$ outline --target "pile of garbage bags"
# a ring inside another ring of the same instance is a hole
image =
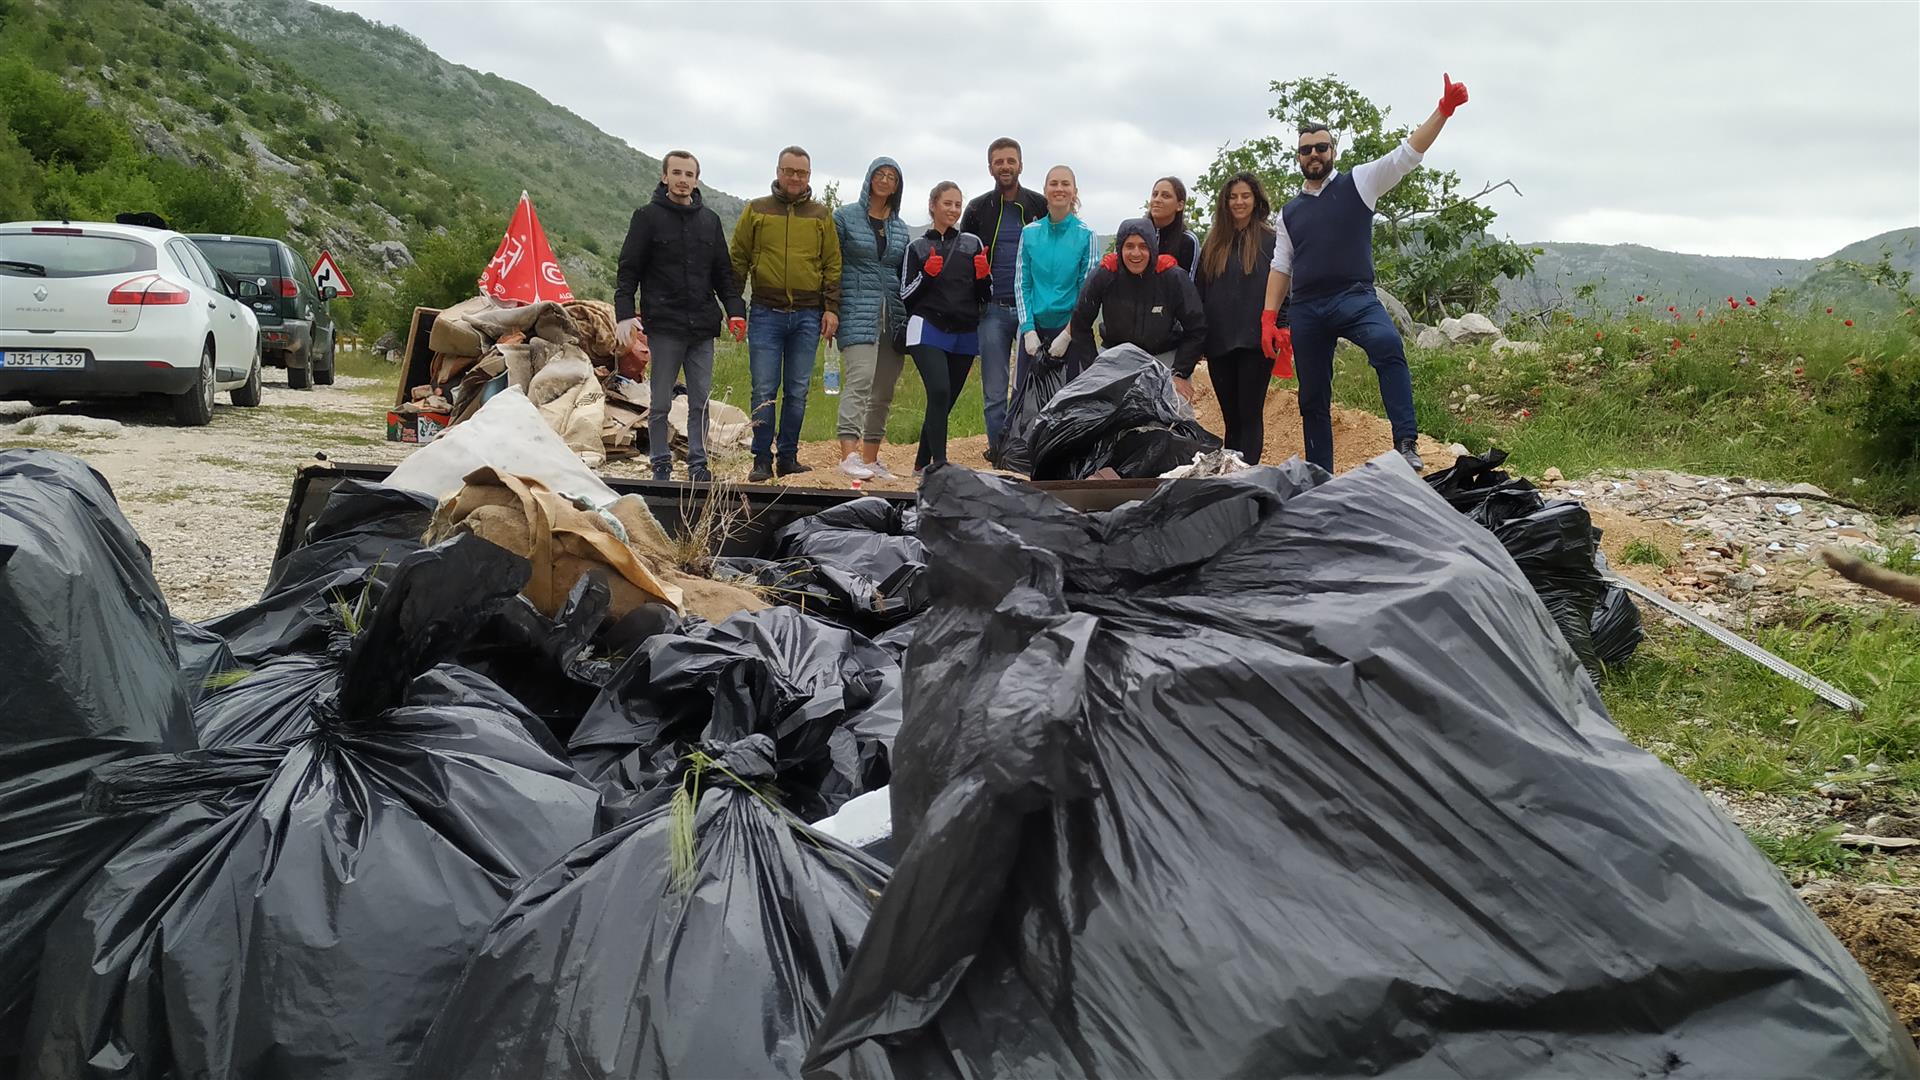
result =
[[[1628,592],[1606,581],[1606,563],[1600,547],[1601,530],[1593,526],[1585,507],[1568,499],[1549,502],[1527,478],[1512,476],[1500,468],[1509,455],[1495,448],[1485,455],[1460,457],[1451,467],[1426,475],[1425,481],[1458,511],[1494,534],[1535,588],[1568,645],[1596,679],[1606,667],[1626,662],[1645,637],[1640,615]]]
[[[1193,461],[1196,455],[1220,449],[1222,441],[1199,425],[1190,404],[1175,391],[1171,369],[1135,345],[1121,345],[1104,351],[1078,376],[1042,400],[1052,374],[1043,369],[1032,370],[1013,409],[1008,445],[1002,448],[1001,466],[1041,481],[1096,478],[1151,478]],[[1037,407],[1029,422],[1022,418]]]
[[[641,1077],[1920,1075],[1920,1059],[1860,970],[1763,857],[1693,787],[1619,735],[1524,561],[1393,458],[1334,479],[1302,462],[1175,481],[1111,513],[1079,513],[1026,485],[945,465],[931,470],[916,511],[858,499],[782,528],[742,575],[784,565],[829,584],[714,620],[651,602],[615,617],[606,572],[580,575],[556,608],[528,598],[533,563],[470,530],[427,542],[434,500],[343,481],[256,606],[192,627],[170,618],[141,547],[98,476],[60,454],[0,452],[0,649],[29,658],[26,693],[0,683],[0,948],[9,975],[0,1075],[418,1080]]]

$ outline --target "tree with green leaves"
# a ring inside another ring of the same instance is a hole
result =
[[[1538,251],[1489,235],[1497,214],[1480,200],[1502,187],[1520,191],[1510,180],[1487,184],[1472,194],[1464,194],[1457,172],[1421,167],[1379,199],[1373,247],[1378,281],[1402,299],[1416,318],[1429,322],[1479,309],[1494,296],[1494,281],[1528,272]],[[1284,132],[1222,147],[1189,204],[1189,218],[1197,219],[1210,211],[1213,194],[1232,175],[1245,169],[1259,176],[1277,208],[1299,193],[1304,180],[1295,163],[1295,129],[1307,122],[1326,123],[1334,135],[1342,168],[1383,157],[1408,136],[1409,127],[1389,125],[1389,113],[1343,81],[1331,76],[1270,83],[1276,100],[1268,115],[1286,126]]]

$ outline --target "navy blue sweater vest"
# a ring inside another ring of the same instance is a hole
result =
[[[1375,276],[1372,252],[1372,224],[1374,213],[1360,197],[1350,172],[1341,172],[1316,195],[1298,194],[1282,208],[1282,219],[1293,247],[1290,297],[1295,301],[1330,296],[1358,284],[1373,284]]]

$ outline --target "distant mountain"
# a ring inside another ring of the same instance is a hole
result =
[[[1582,286],[1593,285],[1592,295],[1584,302],[1600,310],[1621,312],[1633,307],[1636,294],[1648,297],[1648,302],[1696,308],[1724,302],[1727,296],[1762,298],[1776,289],[1791,289],[1803,303],[1842,301],[1889,309],[1895,301],[1883,291],[1873,289],[1836,264],[1842,261],[1874,264],[1885,254],[1895,269],[1920,270],[1920,227],[1891,231],[1850,245],[1823,259],[1783,259],[1690,255],[1630,244],[1541,243],[1532,274],[1523,279],[1502,279],[1500,314],[1526,313],[1575,302]]]
[[[523,188],[531,191],[541,220],[576,286],[585,296],[610,294],[615,261],[633,209],[651,197],[661,164],[519,83],[448,62],[406,31],[305,0],[189,0],[205,16],[325,90],[351,112],[403,138],[436,173],[457,180],[493,205],[511,206]],[[744,205],[738,197],[708,188],[702,195],[730,232]]]

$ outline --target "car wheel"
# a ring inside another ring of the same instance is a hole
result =
[[[262,401],[262,375],[260,363],[257,359],[251,369],[248,380],[243,387],[233,390],[230,395],[233,405],[243,407],[257,407]]]
[[[308,367],[295,367],[290,357],[286,369],[288,387],[297,390],[306,390],[311,388],[312,382],[312,370]]]
[[[312,372],[312,382],[317,385],[333,385],[335,378],[335,343],[330,339],[327,348],[324,366],[315,367]]]
[[[206,426],[212,419],[216,392],[214,360],[211,343],[204,346],[199,368],[197,381],[194,387],[183,393],[173,396],[171,400],[175,423],[180,426]]]

